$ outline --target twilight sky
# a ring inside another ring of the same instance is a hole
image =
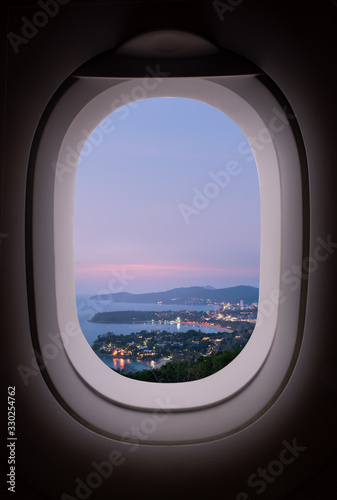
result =
[[[172,98],[150,98],[121,108],[108,116],[103,125],[90,136],[82,151],[77,172],[75,200],[75,264],[76,292],[92,294],[124,291],[132,293],[159,291],[181,286],[208,285],[220,288],[242,284],[259,286],[260,227],[259,186],[255,161],[247,161],[248,156],[239,154],[238,146],[247,139],[234,122],[219,111],[204,103],[190,99]]]

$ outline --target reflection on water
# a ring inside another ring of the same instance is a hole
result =
[[[102,362],[104,362],[106,365],[115,370],[122,370],[120,371],[128,370],[132,370],[137,371],[151,368],[155,367],[156,363],[154,360],[147,362],[140,361],[127,358],[118,358],[110,356],[104,357],[99,356]]]
[[[125,366],[125,359],[122,358],[118,359],[114,358],[113,361],[113,365],[114,369],[117,369],[124,370]],[[129,360],[127,361],[132,361],[130,360]]]

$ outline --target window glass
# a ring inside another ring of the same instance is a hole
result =
[[[92,133],[82,130],[84,143],[78,164],[75,198],[75,272],[78,315],[83,334],[101,360],[122,375],[151,382],[166,382],[193,381],[207,376],[226,366],[244,347],[253,333],[257,314],[260,255],[260,203],[258,174],[253,154],[243,133],[234,122],[218,110],[200,101],[180,98],[150,98],[125,105],[114,111]]]

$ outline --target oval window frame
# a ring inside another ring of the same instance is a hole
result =
[[[94,353],[82,334],[72,334],[79,329],[69,330],[69,324],[76,325],[77,318],[74,283],[74,265],[71,250],[73,243],[73,221],[69,214],[73,208],[76,168],[70,169],[66,159],[70,149],[75,152],[83,139],[81,129],[93,130],[108,116],[107,107],[118,100],[122,94],[132,94],[132,89],[144,84],[144,79],[82,79],[75,81],[56,105],[52,115],[45,126],[35,164],[36,175],[34,189],[37,201],[33,209],[34,232],[33,237],[33,252],[39,345],[42,353],[50,338],[47,333],[52,321],[45,313],[53,303],[54,321],[64,346],[55,360],[68,359],[77,388],[85,384],[86,393],[91,393],[117,406],[142,412],[158,410],[158,401],[168,401],[172,413],[196,412],[209,407],[222,405],[244,391],[260,374],[276,341],[280,310],[284,319],[287,315],[297,319],[278,345],[283,352],[282,360],[275,369],[276,379],[267,378],[269,390],[258,401],[261,408],[266,406],[289,371],[298,343],[298,323],[301,289],[293,293],[291,302],[281,304],[274,293],[282,290],[281,271],[287,269],[287,262],[302,262],[302,202],[301,167],[295,139],[290,127],[285,127],[281,134],[271,137],[266,116],[272,109],[286,123],[287,119],[278,101],[259,80],[251,76],[222,78],[168,78],[149,93],[151,97],[181,97],[194,98],[215,107],[235,121],[248,138],[264,129],[269,136],[264,148],[255,152],[260,181],[261,225],[261,240],[260,289],[258,322],[252,337],[242,352],[226,367],[215,374],[198,381],[175,384],[154,384],[132,380],[120,376],[104,365]],[[52,239],[49,243],[54,259],[52,268],[40,265],[45,261],[40,243],[46,232],[46,220],[50,221],[50,215],[41,220],[46,199],[43,178],[49,176],[49,184],[53,190],[52,223]],[[71,402],[71,396],[60,372],[59,363],[53,361],[46,370],[54,386],[64,400]],[[281,176],[292,187],[287,197],[288,209],[294,214],[291,230],[285,230],[282,209]],[[235,425],[230,421],[228,427],[232,429],[249,421],[258,408],[251,406],[242,420]],[[46,156],[50,158],[56,146],[58,154],[55,168],[45,171]],[[94,426],[93,416],[80,404],[75,411]],[[48,299],[46,293],[48,277],[55,280],[54,296]],[[275,305],[272,314],[262,315],[261,303]],[[113,427],[106,422],[100,426],[102,432],[115,435]],[[57,177],[59,164],[67,167],[61,182]],[[286,245],[288,257],[280,251]],[[292,169],[285,166],[291,159]],[[60,334],[68,331],[69,335]]]

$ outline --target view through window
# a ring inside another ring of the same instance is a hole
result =
[[[152,382],[176,382],[197,380],[220,370],[239,354],[251,337],[256,323],[259,288],[260,245],[260,205],[258,173],[251,149],[241,129],[230,119],[214,107],[196,100],[181,98],[149,98],[122,106],[109,115],[92,133],[82,130],[85,141],[79,160],[76,181],[74,226],[76,298],[79,321],[85,338],[104,363],[124,376]]]

